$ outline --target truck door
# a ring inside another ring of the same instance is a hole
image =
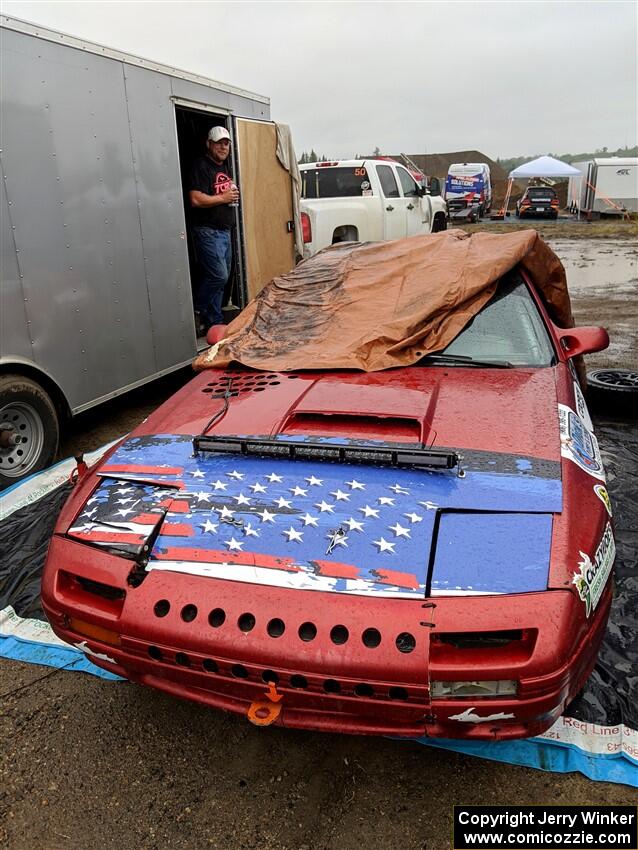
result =
[[[289,172],[282,166],[277,158],[277,133],[275,123],[242,119],[235,119],[235,141],[240,191],[240,218],[243,241],[243,277],[245,281],[244,304],[251,299],[274,277],[292,269],[295,263],[294,234],[291,227],[293,219],[293,202],[291,178]]]
[[[407,170],[401,166],[397,166],[396,170],[406,204],[405,212],[406,218],[406,235],[411,236],[430,231],[431,206],[427,202],[422,205],[419,188],[416,182]]]
[[[406,208],[409,200],[401,196],[393,168],[389,165],[377,163],[375,167],[378,175],[382,193],[384,225],[384,239],[389,240],[402,238],[406,237]]]

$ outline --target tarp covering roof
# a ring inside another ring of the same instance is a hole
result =
[[[536,177],[548,177],[552,178],[582,176],[580,171],[576,168],[551,156],[541,156],[516,168],[509,173],[509,177],[515,179],[522,179]]]
[[[335,244],[299,264],[290,272],[273,279],[228,327],[225,338],[195,359],[195,369],[223,367],[234,361],[261,370],[279,371],[342,368],[360,369],[369,372],[416,363],[425,354],[444,349],[493,296],[499,278],[519,264],[525,269],[545,300],[554,321],[562,327],[574,326],[564,270],[559,259],[533,229],[502,234],[453,230],[388,242]]]

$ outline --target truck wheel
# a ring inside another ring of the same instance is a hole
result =
[[[434,233],[447,230],[447,222],[444,213],[436,213],[433,221],[432,228],[431,232]]]
[[[58,414],[50,397],[34,380],[18,375],[1,375],[0,380],[0,488],[4,488],[50,464],[58,450],[59,432]]]
[[[596,369],[587,374],[588,397],[594,409],[601,414],[610,413],[626,414],[633,418],[638,417],[638,371],[625,369]]]

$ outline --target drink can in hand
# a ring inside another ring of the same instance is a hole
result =
[[[234,208],[240,207],[239,206],[239,201],[234,201],[229,204],[229,207]],[[231,189],[234,190],[238,190],[238,189],[237,185],[233,182],[231,184]]]

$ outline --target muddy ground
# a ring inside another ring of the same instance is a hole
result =
[[[254,728],[244,719],[183,702],[136,685],[106,682],[92,676],[3,661],[1,671],[0,844],[16,850],[60,850],[173,848],[235,850],[355,850],[449,850],[453,804],[636,803],[636,789],[595,783],[577,774],[559,775],[480,760],[408,742]],[[627,239],[573,241],[557,237],[550,242],[567,267],[576,319],[583,324],[605,324],[611,332],[612,349],[589,358],[588,367],[612,365],[638,367],[638,249]],[[187,370],[81,416],[63,447],[63,454],[95,447],[127,431],[189,377]]]

